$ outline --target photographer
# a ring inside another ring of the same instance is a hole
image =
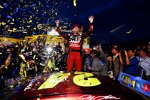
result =
[[[104,76],[108,76],[108,68],[109,62],[106,56],[103,51],[101,44],[99,44],[98,47],[99,57],[100,61],[100,65],[104,67],[102,67],[101,75]]]
[[[91,64],[91,66],[88,66],[88,70],[95,74],[100,75],[101,75],[102,67],[100,64],[100,59],[98,58],[97,51],[91,51],[90,55],[92,59],[90,62]]]

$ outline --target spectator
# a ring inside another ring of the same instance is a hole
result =
[[[102,66],[101,68],[99,61],[100,63],[100,59],[96,56],[96,51],[92,51],[90,55],[92,58],[92,66],[89,66],[88,69],[89,70],[93,72],[95,74],[100,75],[100,71],[102,70]]]
[[[7,49],[7,57],[5,61],[5,67],[4,74],[6,79],[14,78],[12,76],[13,67],[12,66],[12,54],[11,49]]]
[[[141,50],[140,48],[139,57],[140,55],[139,60],[139,65],[142,69],[143,71],[142,72],[144,73],[141,73],[142,78],[150,80],[150,57],[148,57],[148,52],[146,48],[142,48]]]
[[[150,41],[148,44],[148,55],[150,58]]]
[[[123,63],[124,65],[120,52],[119,54],[119,50],[118,46],[114,46],[112,49],[113,59],[113,78],[114,80],[118,78],[119,74],[119,73],[123,71]]]
[[[104,76],[108,76],[108,63],[109,63],[106,56],[103,51],[101,45],[98,46],[98,51],[100,55],[99,54],[100,64],[102,67],[101,75]]]
[[[135,51],[131,49],[129,50],[127,51],[129,52],[125,51],[126,64],[127,66],[125,70],[126,73],[131,75],[136,76],[138,71],[138,60],[135,56]]]
[[[56,47],[56,51],[61,54],[62,54],[62,45],[61,47],[60,42],[58,42],[58,45]]]
[[[91,55],[90,54],[86,54],[85,56],[84,65],[84,69],[82,70],[86,71],[90,71],[89,70],[92,66],[93,59]]]
[[[108,71],[112,71],[113,60],[114,59],[110,56],[107,57],[108,63]]]
[[[92,67],[89,67],[87,68],[95,74],[103,76],[108,76],[107,72],[108,74],[108,70],[107,67],[108,67],[106,63],[104,61],[100,60],[98,56],[99,56],[97,51],[92,51],[94,52],[91,52],[90,56],[93,58],[92,63]]]

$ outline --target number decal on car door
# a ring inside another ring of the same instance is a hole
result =
[[[101,83],[98,79],[93,77],[94,75],[92,73],[84,72],[75,72],[75,74],[78,74],[73,77],[73,81],[76,85],[84,87],[88,87],[97,86],[101,84]]]

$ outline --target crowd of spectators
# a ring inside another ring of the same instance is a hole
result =
[[[60,42],[54,47],[48,44],[46,44],[46,35],[37,38],[36,41],[30,42],[22,39],[20,43],[16,43],[12,45],[6,46],[0,45],[0,87],[1,89],[5,87],[8,80],[10,79],[14,79],[14,80],[19,77],[22,79],[26,79],[26,77],[31,76],[37,76],[42,73],[48,72],[59,71],[66,71],[66,64],[67,54],[68,50],[64,51],[62,49]],[[117,80],[118,77],[120,72],[122,72],[135,76],[139,76],[144,79],[146,80],[150,80],[150,44],[148,44],[148,46],[137,47],[136,49],[132,48],[127,50],[123,49],[116,45],[112,46],[111,50],[111,53],[108,53],[108,51],[103,51],[101,45],[93,46],[91,49],[90,53],[87,54],[83,52],[82,54],[83,56],[83,64],[82,71],[91,72],[98,75],[103,76],[108,76],[114,80]],[[51,47],[51,50],[48,50],[49,47]]]
[[[62,46],[61,48],[60,43],[55,47],[53,47],[48,44],[46,44],[46,37],[44,34],[43,36],[39,36],[35,41],[31,42],[27,40],[23,39],[22,38],[20,43],[16,43],[9,45],[4,45],[0,44],[0,90],[4,89],[9,83],[10,81],[10,85],[12,81],[9,80],[18,80],[19,82],[18,77],[20,80],[24,80],[31,76],[37,76],[45,71],[47,72],[50,70],[45,67],[50,67],[49,62],[52,62],[52,59],[56,58],[55,59],[56,66],[60,67],[61,62],[64,62],[64,60],[61,60],[57,58],[63,53],[62,50]],[[54,52],[49,51],[48,48],[51,48]],[[65,59],[64,56],[61,56],[61,59]],[[63,69],[62,67],[61,69]]]
[[[84,71],[91,71],[99,75],[106,76],[108,76],[114,80],[117,80],[120,73],[121,72],[127,73],[127,74],[135,76],[138,76],[144,79],[149,81],[150,79],[150,43],[147,45],[138,46],[137,48],[129,48],[127,49],[121,48],[121,46],[114,45],[112,46],[110,51],[103,51],[101,46],[95,46],[91,52],[91,53],[85,56],[84,69]],[[111,50],[111,53],[107,53],[110,52]]]

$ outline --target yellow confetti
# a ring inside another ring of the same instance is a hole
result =
[[[13,32],[17,30],[16,28],[13,28]]]
[[[7,31],[12,32],[14,31],[9,29],[9,30]]]
[[[12,24],[14,24],[14,22],[9,23]]]
[[[3,8],[2,4],[1,6],[0,4],[0,8]]]
[[[6,23],[4,22],[2,22],[2,25],[6,25]]]
[[[76,8],[77,4],[77,0],[73,0],[73,4]]]
[[[38,5],[41,5],[41,2],[39,0]]]
[[[30,16],[30,18],[33,18],[33,16]]]
[[[29,23],[32,23],[32,20],[30,20]]]

